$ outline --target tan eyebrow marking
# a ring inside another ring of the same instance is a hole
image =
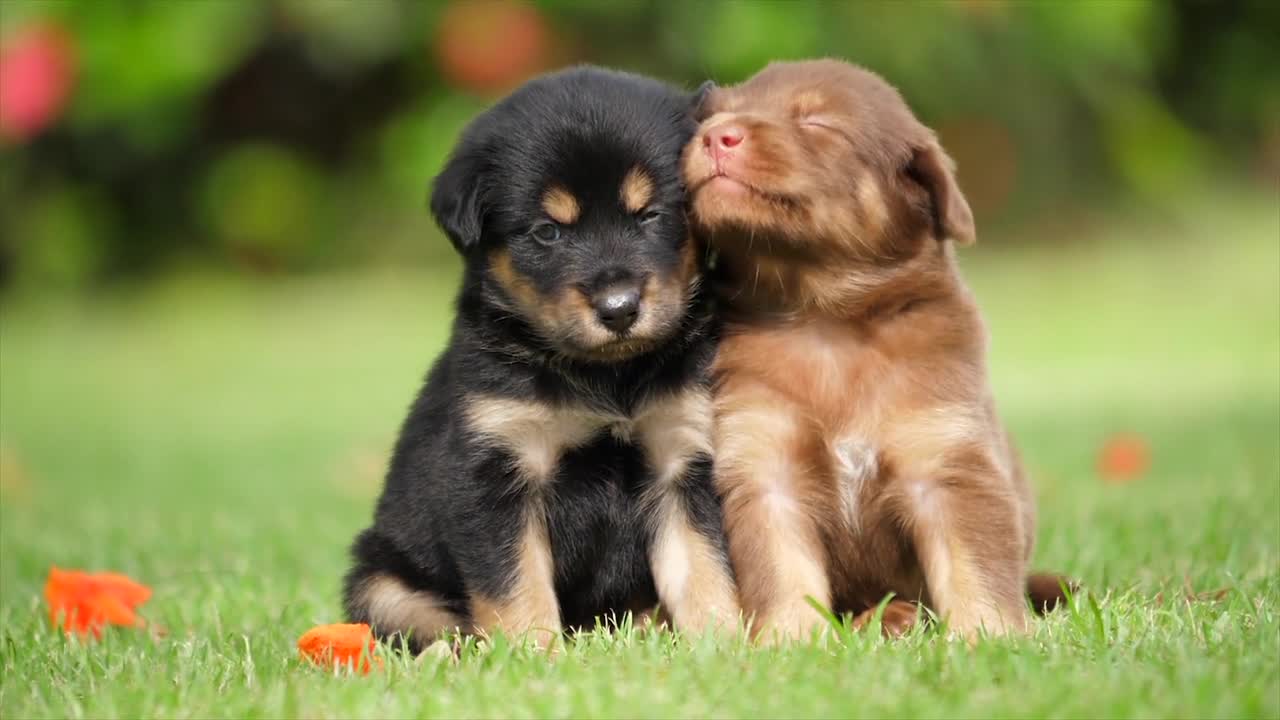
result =
[[[577,222],[581,211],[577,200],[567,189],[557,185],[547,188],[542,198],[542,206],[547,215],[560,224],[571,224]]]
[[[621,184],[620,195],[622,202],[626,210],[633,213],[640,211],[649,203],[653,196],[654,184],[647,172],[638,166],[635,166],[627,173]]]

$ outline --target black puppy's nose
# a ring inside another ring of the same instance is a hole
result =
[[[595,293],[591,298],[591,303],[600,322],[614,332],[621,333],[629,329],[637,319],[640,303],[639,289],[632,285],[614,285]]]

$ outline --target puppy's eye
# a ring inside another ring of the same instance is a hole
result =
[[[656,209],[648,209],[639,214],[638,219],[641,225],[648,225],[662,218],[665,214],[661,211]]]
[[[801,117],[798,121],[799,127],[806,129],[817,129],[831,131],[835,131],[835,128],[821,119],[813,117]]]
[[[539,242],[546,243],[552,243],[556,241],[560,238],[560,229],[557,224],[548,222],[536,225],[530,231],[530,235]]]

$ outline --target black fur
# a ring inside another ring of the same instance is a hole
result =
[[[374,573],[390,574],[410,588],[434,594],[461,618],[468,618],[471,593],[500,596],[508,590],[515,562],[512,551],[528,503],[508,452],[477,441],[464,422],[463,407],[477,394],[557,404],[578,404],[628,417],[649,398],[706,382],[717,333],[708,299],[696,286],[683,297],[649,299],[676,304],[678,311],[631,357],[595,356],[575,338],[548,332],[492,273],[493,252],[506,253],[519,276],[547,298],[562,292],[589,293],[622,277],[672,278],[689,251],[678,156],[696,127],[689,111],[700,99],[646,78],[593,68],[577,68],[533,80],[472,122],[434,186],[431,207],[440,225],[466,261],[451,341],[434,365],[403,426],[371,528],[359,535],[352,549],[355,563],[346,580],[346,611],[353,622],[371,622],[384,638],[406,629],[381,626],[355,591]],[[658,602],[648,560],[652,522],[639,498],[654,478],[640,449],[603,431],[584,445],[563,454],[545,505],[563,626],[591,626],[599,616],[654,606]],[[692,462],[681,481],[682,499],[699,532],[722,544],[719,501],[711,487],[711,458]],[[546,222],[540,198],[551,183],[566,187],[579,200],[583,216],[551,244],[535,238],[530,230]],[[616,195],[623,174],[639,164],[653,180],[654,200],[642,218],[622,207]],[[433,638],[410,638],[416,648]]]

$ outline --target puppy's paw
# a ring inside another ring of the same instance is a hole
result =
[[[974,613],[953,613],[947,617],[948,637],[952,639],[962,639],[970,645],[976,645],[983,637],[992,638],[1023,635],[1028,632],[1026,612],[1021,608],[1001,612],[991,609]]]
[[[437,665],[447,662],[453,664],[458,664],[458,652],[461,647],[448,640],[440,639],[427,646],[415,659],[415,665]]]
[[[884,637],[891,638],[901,637],[911,631],[920,621],[920,615],[916,604],[908,601],[894,599],[885,606],[881,620],[881,630]],[[865,628],[874,618],[877,608],[871,608],[857,615],[852,622],[853,629],[858,630]]]
[[[808,642],[830,627],[826,620],[812,607],[806,603],[789,608],[782,608],[761,619],[757,617],[754,623],[753,633],[758,644],[765,646],[776,646],[799,642]]]

